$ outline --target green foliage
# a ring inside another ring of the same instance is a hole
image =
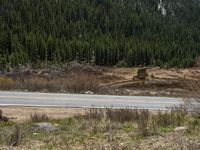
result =
[[[166,13],[158,6],[159,0],[153,0],[84,0],[50,0],[1,0],[0,5],[0,67],[5,69],[7,63],[14,67],[20,64],[35,63],[54,63],[58,64],[76,60],[82,62],[86,62],[98,65],[108,65],[133,66],[140,65],[147,66],[190,67],[195,63],[195,59],[199,56],[200,52],[200,2],[197,0],[189,1],[191,0],[163,0],[162,5]]]

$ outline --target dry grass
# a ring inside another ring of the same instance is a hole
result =
[[[92,74],[80,72],[79,74],[69,74],[67,77],[67,78],[64,83],[64,88],[65,90],[70,92],[73,93],[79,93],[87,91],[97,92],[99,89],[99,82],[96,76]]]
[[[130,122],[136,120],[137,120],[138,116],[138,110],[128,109],[111,109],[107,108],[106,111],[106,115],[107,119],[109,119],[111,121],[124,123],[125,122]]]
[[[10,78],[6,77],[0,77],[0,90],[11,90],[16,88],[16,81]]]
[[[148,110],[140,110],[138,111],[137,112],[137,118],[136,122],[138,127],[139,133],[140,131],[141,136],[147,136],[148,134],[148,133],[147,129],[149,124],[150,114]]]
[[[178,126],[181,126],[181,123],[182,125],[185,119],[186,114],[187,116],[187,112],[182,111],[180,110],[181,111],[175,110],[171,110],[173,111],[169,111],[161,112],[159,111],[156,115],[152,117],[152,121],[155,122],[156,125],[160,127]]]
[[[196,81],[184,82],[185,88],[188,89],[189,93],[188,91],[187,95],[184,100],[185,104],[185,108],[190,110],[192,112],[196,114],[200,115],[200,78]]]
[[[16,125],[15,128],[15,133],[11,136],[10,143],[9,145],[14,146],[19,146],[22,140],[22,131],[20,126],[18,125]]]
[[[22,78],[22,77],[17,78],[15,82],[16,84],[16,86],[14,86],[18,89],[32,91],[52,92],[59,92],[63,91],[69,93],[83,93],[87,91],[97,92],[100,91],[99,82],[96,76],[88,73],[81,72],[79,73],[71,73],[62,78],[54,78],[50,79],[45,77],[37,76],[30,76]],[[4,86],[8,86],[6,82]],[[13,86],[11,85],[10,85],[11,87]]]
[[[60,89],[59,85],[60,86],[59,82],[52,80],[47,79],[40,77],[36,77],[38,76],[34,77],[33,76],[28,78],[23,79],[21,78],[17,80],[17,88],[19,89],[31,91],[38,91],[47,90],[49,92],[58,92]]]
[[[160,145],[166,144],[164,149],[168,148],[167,143],[168,144],[176,146],[172,148],[176,150],[178,146],[180,147],[177,143],[182,141],[177,141],[169,139],[171,144],[168,141],[165,137],[168,133],[172,134],[177,135],[178,133],[171,132],[175,127],[180,126],[188,125],[188,129],[187,135],[195,132],[197,135],[200,128],[199,127],[200,123],[199,118],[193,118],[193,116],[188,116],[191,118],[188,120],[186,119],[188,114],[186,115],[181,111],[177,111],[173,110],[172,113],[168,112],[163,112],[160,114],[155,113],[157,112],[152,113],[147,110],[141,110],[121,109],[117,110],[113,109],[92,109],[84,111],[86,112],[82,115],[63,119],[49,120],[45,119],[47,115],[43,114],[43,115],[36,113],[33,118],[37,118],[32,122],[21,124],[23,136],[22,143],[15,149],[26,149],[25,146],[30,145],[31,141],[41,141],[39,147],[33,149],[93,149],[100,150],[104,149],[111,150],[136,149],[146,149],[145,146],[150,147],[154,145],[153,143],[159,144],[158,140],[160,136],[160,139],[164,140]],[[50,122],[58,127],[58,130],[54,132],[48,132],[36,130],[31,130],[31,126],[35,122]],[[15,134],[14,127],[1,126],[0,131],[0,135],[9,135],[9,140],[11,135]],[[154,126],[157,132],[152,133],[152,122],[156,123]],[[7,138],[0,138],[0,144],[6,143],[2,141]],[[181,119],[180,123],[172,123],[178,119]],[[191,141],[195,144],[199,147],[198,141]],[[148,145],[142,146],[147,143],[144,140],[151,141]],[[190,143],[186,148],[194,148]],[[5,134],[12,129],[12,133]],[[178,118],[179,114],[180,113],[182,117]],[[192,119],[191,128],[189,125]],[[158,139],[156,141],[150,138]],[[182,134],[178,136],[186,136]],[[31,150],[31,147],[27,148]],[[178,140],[176,135],[175,138]],[[155,147],[149,148],[154,149]]]
[[[29,118],[30,122],[45,122],[50,120],[50,119],[46,114],[42,114],[38,113],[34,112],[36,113],[30,115],[30,120]]]
[[[83,119],[88,120],[96,120],[100,121],[104,116],[104,110],[102,109],[88,109],[90,110],[85,110],[85,114],[83,115],[82,116]],[[77,117],[78,119],[78,116]]]

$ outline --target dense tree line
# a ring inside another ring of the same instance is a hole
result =
[[[135,66],[139,65],[148,66],[191,67],[200,53],[200,2],[197,0],[108,0],[0,0],[0,60],[1,68],[6,68],[8,65],[13,66],[28,64],[43,63],[64,63],[75,60],[81,62],[93,63],[97,65],[115,65],[121,63],[130,66]]]

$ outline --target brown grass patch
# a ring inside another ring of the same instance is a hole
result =
[[[9,90],[17,88],[16,87],[16,81],[10,78],[6,77],[0,77],[0,90]]]
[[[30,115],[30,122],[45,122],[50,120],[50,118],[46,115],[48,114],[42,114],[38,113],[34,112],[36,113]]]

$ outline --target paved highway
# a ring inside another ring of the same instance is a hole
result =
[[[180,98],[158,97],[136,96],[119,96],[97,95],[91,95],[69,94],[64,94],[44,93],[22,92],[8,92],[0,91],[0,106],[25,106],[44,107],[48,106],[49,107],[68,107],[89,108],[106,108],[110,107],[115,108],[129,108],[134,109],[132,108],[142,109],[163,110],[170,108],[174,106],[178,106],[183,103],[181,99]]]

